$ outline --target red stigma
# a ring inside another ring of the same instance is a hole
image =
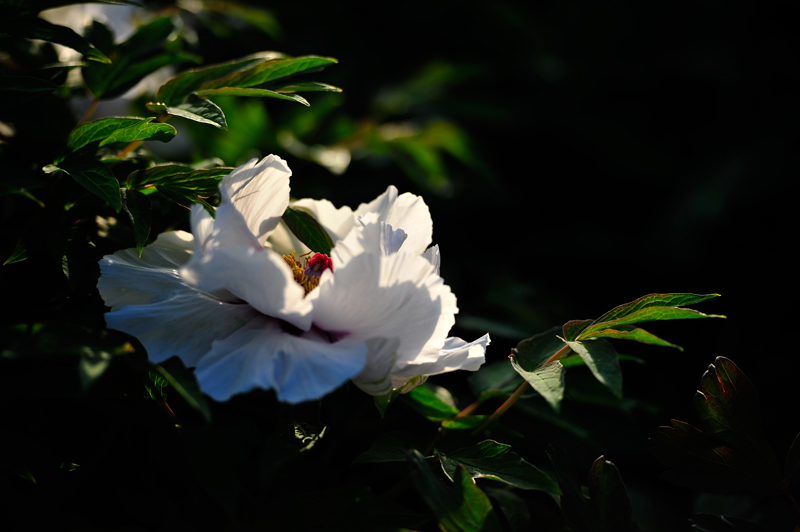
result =
[[[308,267],[316,271],[322,272],[329,268],[333,272],[333,266],[332,259],[325,254],[319,253],[315,253],[308,261]]]

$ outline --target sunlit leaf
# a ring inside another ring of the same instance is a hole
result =
[[[561,402],[564,396],[565,382],[564,368],[561,362],[557,361],[530,371],[528,371],[518,364],[516,357],[512,356],[511,361],[512,367],[530,384],[533,389],[541,395],[554,410],[559,411]]]
[[[160,123],[152,123],[152,117],[143,122],[117,129],[100,142],[99,146],[103,146],[114,143],[126,143],[143,140],[157,140],[163,142],[167,142],[174,138],[177,133],[174,127],[168,124]]]
[[[285,93],[294,92],[342,92],[342,89],[328,84],[317,82],[298,82],[275,89],[276,92],[281,92]]]
[[[291,232],[304,244],[310,249],[316,252],[326,254],[330,254],[334,242],[325,230],[314,217],[303,211],[288,206],[281,218]]]
[[[599,330],[592,333],[591,338],[608,338],[637,341],[641,343],[671,347],[683,351],[682,347],[664,340],[641,328],[634,328],[627,326],[622,326],[612,329]]]
[[[501,532],[502,528],[488,498],[476,485],[463,468],[457,468],[453,475],[453,486],[446,486],[434,476],[424,457],[413,449],[408,455],[412,478],[417,489],[438,520],[439,528],[445,532]]]
[[[126,128],[131,126],[148,122],[148,119],[135,117],[108,117],[88,122],[77,127],[71,131],[67,143],[68,150],[72,152],[76,152],[82,148],[94,142],[98,142],[105,139],[117,130]]]
[[[215,89],[204,89],[197,92],[198,96],[205,98],[207,97],[222,96],[255,97],[263,97],[294,101],[310,107],[310,105],[306,99],[296,94],[285,94],[263,89],[246,88],[226,87]]]
[[[499,481],[521,489],[544,491],[555,494],[561,494],[557,482],[544,472],[524,460],[518,455],[510,451],[510,446],[491,440],[486,440],[470,447],[458,449],[447,453],[440,452],[439,457],[443,471],[452,481],[460,464],[472,478],[486,478]]]
[[[317,56],[305,56],[294,58],[281,58],[263,62],[241,71],[232,73],[220,79],[207,82],[201,86],[203,90],[233,87],[239,87],[243,88],[252,87],[297,74],[314,72],[338,61],[336,59]]]
[[[219,78],[233,72],[242,70],[267,60],[283,57],[283,54],[275,52],[262,52],[231,61],[188,70],[170,79],[161,86],[156,95],[156,102],[169,106],[179,104],[191,94],[200,88],[202,84]]]
[[[622,375],[616,351],[610,343],[602,339],[593,340],[566,342],[570,349],[576,353],[582,358],[593,374],[598,380],[606,386],[618,397],[622,397]]]
[[[190,94],[184,102],[175,106],[168,106],[151,103],[147,105],[149,109],[155,111],[185,118],[196,122],[208,124],[223,129],[227,129],[227,124],[224,113],[218,106],[209,100],[201,98],[194,94]]]
[[[480,426],[489,416],[481,415],[479,416],[473,416],[455,417],[443,420],[441,423],[443,429],[450,430],[473,430]]]
[[[589,504],[593,522],[598,532],[626,532],[630,529],[632,514],[631,502],[619,472],[613,463],[605,460],[604,456],[600,456],[594,463],[590,471],[587,482],[590,500]]]
[[[617,307],[606,313],[583,330],[575,339],[580,340],[591,338],[594,332],[607,329],[613,329],[619,326],[652,321],[684,319],[694,319],[714,317],[725,317],[717,315],[707,315],[691,309],[679,308],[681,306],[701,302],[718,296],[718,294],[699,295],[695,294],[650,294],[634,301]]]
[[[401,396],[405,402],[409,404],[412,408],[430,420],[438,422],[456,415],[459,411],[455,406],[438,395],[432,390],[426,386],[422,385],[416,387],[408,393]]]

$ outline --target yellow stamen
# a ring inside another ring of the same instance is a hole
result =
[[[299,257],[303,260],[304,264],[299,261],[294,257],[296,251],[292,251],[289,255],[283,255],[283,258],[291,268],[295,281],[303,287],[306,295],[320,284],[320,276],[307,276],[304,269],[308,267],[308,260],[307,256],[314,252],[310,252],[302,255]]]

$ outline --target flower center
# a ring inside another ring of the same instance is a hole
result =
[[[311,252],[301,255],[299,260],[295,258],[295,250],[288,255],[283,255],[283,258],[291,268],[295,281],[302,286],[305,290],[306,295],[319,285],[321,274],[327,269],[333,270],[333,264],[331,258],[324,254]]]

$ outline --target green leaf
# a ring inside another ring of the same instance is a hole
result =
[[[453,487],[446,486],[434,476],[422,455],[413,449],[408,455],[412,478],[417,490],[436,516],[441,530],[445,532],[501,532],[502,528],[488,498],[476,485],[464,469],[459,467],[453,475]]]
[[[480,371],[474,372],[468,378],[471,390],[475,395],[479,396],[484,393],[494,391],[498,391],[510,394],[514,392],[522,382],[518,373],[507,362],[496,362],[498,363],[485,364],[481,367]]]
[[[542,395],[552,408],[558,411],[564,394],[564,369],[562,364],[557,361],[543,366],[541,365],[566,346],[563,341],[558,338],[557,334],[561,328],[556,327],[522,341],[513,349],[510,358],[513,369],[523,377],[532,387],[535,391]]]
[[[141,257],[143,249],[150,235],[151,223],[151,203],[148,197],[137,191],[126,189],[121,189],[121,196],[123,208],[131,220],[134,231],[134,236],[139,256]]]
[[[190,94],[184,102],[176,106],[167,106],[160,104],[149,103],[147,106],[152,111],[164,113],[188,119],[196,122],[208,124],[223,129],[227,129],[227,124],[224,113],[218,106],[209,100],[201,98],[194,94]]]
[[[689,520],[693,531],[704,532],[768,532],[768,530],[750,521],[733,517],[698,513],[691,516]]]
[[[511,361],[512,366],[531,386],[534,390],[540,394],[555,411],[560,411],[560,404],[563,399],[565,386],[564,368],[561,362],[557,361],[530,371],[526,370],[519,365],[516,358],[512,356]]]
[[[311,106],[306,99],[298,95],[292,94],[284,94],[265,89],[242,88],[232,87],[222,87],[224,88],[198,90],[197,95],[201,97],[226,96],[251,97],[266,97],[294,101],[307,106]]]
[[[701,390],[696,393],[694,399],[695,410],[702,418],[706,433],[721,439],[772,475],[776,480],[781,478],[781,472],[773,450],[766,441],[762,430],[758,405],[758,397],[756,389],[750,381],[732,361],[724,357],[718,357],[701,378]]]
[[[780,492],[782,488],[769,473],[759,468],[757,464],[730,447],[710,439],[697,428],[678,420],[670,420],[671,427],[658,427],[651,436],[652,452],[663,464],[671,468],[662,474],[662,478],[684,487],[711,492],[727,493],[737,489],[745,489],[760,494],[770,494]]]
[[[130,174],[125,182],[129,189],[144,189],[155,187],[159,192],[179,204],[189,208],[194,203],[200,203],[213,216],[215,209],[204,200],[217,192],[219,181],[233,169],[229,167],[220,167],[194,170],[190,167],[173,164],[156,165],[144,170],[138,170]]]
[[[42,79],[30,76],[13,76],[5,75],[0,78],[0,91],[14,91],[30,93],[45,92],[51,92],[57,89],[58,86]]]
[[[480,426],[489,416],[481,415],[479,416],[473,416],[455,417],[443,420],[441,423],[443,429],[450,430],[473,430]]]
[[[582,358],[593,374],[600,382],[606,386],[618,397],[622,397],[622,375],[616,351],[608,341],[601,339],[594,340],[567,342],[567,345]]]
[[[565,347],[564,343],[557,335],[561,329],[560,327],[554,327],[549,330],[519,342],[516,347],[512,349],[512,356],[517,359],[519,365],[529,371],[530,371],[540,366],[561,349]]]
[[[41,18],[32,16],[26,16],[15,20],[5,28],[6,32],[19,37],[42,40],[59,44],[73,49],[81,53],[88,59],[108,64],[112,61],[83,37],[68,27],[53,24]]]
[[[304,244],[312,251],[329,255],[333,246],[333,242],[331,238],[325,230],[313,216],[305,212],[290,206],[285,211],[282,218],[288,229]]]
[[[119,184],[110,169],[104,164],[98,161],[64,161],[57,166],[49,165],[43,169],[47,173],[58,171],[65,172],[85,188],[107,202],[119,213],[122,206]]]
[[[232,73],[220,79],[207,82],[201,86],[203,90],[233,87],[239,87],[243,88],[256,86],[286,77],[302,73],[314,72],[338,61],[336,59],[317,56],[304,56],[295,58],[282,58],[266,61],[241,71]]]
[[[408,393],[401,396],[403,400],[409,404],[413,409],[420,413],[428,419],[432,421],[440,422],[457,414],[460,411],[450,402],[438,395],[427,386],[422,385],[415,388]]]
[[[787,454],[785,464],[785,477],[790,488],[800,477],[800,434],[797,435]]]
[[[382,419],[389,407],[402,392],[402,388],[396,388],[389,393],[384,395],[378,396],[374,396],[374,403],[379,412]]]
[[[154,118],[149,118],[142,122],[125,127],[117,129],[99,143],[99,147],[114,143],[127,143],[135,141],[156,140],[163,142],[167,142],[176,136],[176,131],[174,127],[168,124],[160,123],[150,123]]]
[[[695,319],[713,317],[725,317],[717,315],[708,315],[689,309],[678,308],[680,306],[704,301],[718,296],[718,294],[699,295],[695,294],[651,294],[642,297],[630,303],[618,306],[594,321],[593,324],[584,329],[576,339],[580,340],[591,338],[596,331],[615,328],[619,326],[651,321],[683,319]]]
[[[201,413],[204,418],[207,422],[211,422],[211,412],[204,398],[193,372],[184,367],[182,363],[174,357],[169,360],[175,363],[169,363],[169,369],[164,367],[167,363],[154,366],[156,372],[169,382],[170,386],[184,399],[189,406]]]
[[[483,491],[489,496],[494,508],[499,508],[509,524],[511,532],[531,532],[531,518],[526,501],[508,489],[498,487],[484,486]]]
[[[610,338],[636,341],[641,343],[671,347],[683,351],[682,347],[662,339],[643,329],[626,326],[621,326],[616,329],[610,329],[600,330],[592,333],[591,339],[602,338]]]
[[[593,323],[593,320],[571,320],[563,325],[562,329],[563,337],[568,341],[572,341],[576,339],[579,333],[585,329],[588,326]]]
[[[134,117],[108,117],[88,122],[77,127],[70,132],[67,143],[67,147],[70,152],[76,152],[82,148],[94,142],[98,142],[105,139],[117,130],[126,128],[135,125],[146,123],[149,119]]]
[[[11,255],[4,261],[3,266],[15,263],[24,261],[28,258],[27,247],[22,239],[18,239],[14,249]]]
[[[408,450],[411,446],[406,439],[393,435],[384,435],[373,443],[370,449],[359,455],[351,464],[396,462],[405,462]]]
[[[440,452],[439,457],[443,471],[452,481],[460,464],[472,478],[487,478],[505,483],[521,489],[544,491],[557,495],[561,494],[557,482],[544,472],[524,460],[515,453],[509,452],[510,446],[491,440],[486,440],[470,447],[455,450],[446,454]]]
[[[605,460],[604,456],[600,456],[594,463],[590,471],[588,479],[589,500],[590,510],[596,529],[600,532],[626,532],[630,530],[632,514],[631,502],[618,470],[613,463]]]
[[[592,524],[591,515],[587,499],[583,494],[576,470],[567,452],[562,449],[551,446],[547,453],[553,465],[556,478],[562,494],[560,501],[561,510],[565,520],[577,532],[597,532]]]
[[[183,101],[192,93],[201,87],[203,83],[214,80],[233,72],[242,70],[265,61],[282,57],[284,55],[276,52],[262,52],[231,61],[188,70],[170,79],[159,88],[156,97],[156,101],[167,106],[171,106]]]
[[[275,89],[275,92],[281,92],[285,93],[292,92],[342,92],[342,89],[328,84],[317,82],[297,82]]]

